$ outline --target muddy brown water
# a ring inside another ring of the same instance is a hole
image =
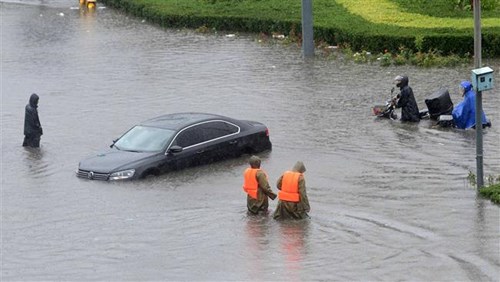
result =
[[[469,78],[471,67],[423,69],[408,66],[382,67],[322,58],[303,60],[297,47],[271,43],[261,43],[252,35],[199,34],[189,30],[166,30],[99,5],[95,14],[82,13],[73,1],[0,1],[1,31],[1,118],[2,122],[1,205],[1,281],[68,280],[228,280],[235,281],[414,280],[499,281],[499,208],[479,196],[466,180],[469,171],[475,172],[475,132],[432,128],[428,120],[415,125],[373,118],[370,108],[389,99],[392,79],[399,73],[408,74],[420,108],[425,108],[424,98],[440,87],[448,87],[456,104],[459,100],[458,87],[460,80]],[[273,187],[280,174],[301,159],[308,169],[305,175],[312,209],[309,222],[277,222],[268,217],[248,217],[241,185],[247,157],[189,169],[142,181],[110,183],[77,179],[75,173],[79,160],[104,147],[135,123],[157,115],[179,111],[202,111],[261,121],[269,127],[274,150],[260,155]],[[498,89],[483,93],[484,109],[494,125],[484,131],[484,168],[486,176],[500,174],[500,94]],[[40,95],[39,113],[44,130],[40,151],[22,148],[24,107],[33,91]],[[500,82],[498,62],[486,62],[496,71],[495,79]]]

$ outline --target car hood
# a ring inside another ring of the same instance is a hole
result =
[[[115,149],[112,149],[100,152],[79,162],[79,170],[91,171],[103,173],[110,173],[115,172],[120,170],[129,169],[135,168],[135,165],[140,161],[158,154],[158,152],[137,152],[123,151]]]

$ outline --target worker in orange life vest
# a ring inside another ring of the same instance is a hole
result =
[[[256,156],[251,156],[249,160],[250,167],[245,170],[244,175],[244,180],[243,189],[247,194],[247,206],[249,213],[253,214],[257,214],[260,212],[267,213],[269,204],[268,197],[274,200],[277,195],[272,191],[270,186],[268,182],[267,174],[260,168],[261,164],[261,159]]]
[[[294,166],[292,170],[284,172],[282,176],[278,179],[277,188],[280,190],[278,194],[279,202],[273,216],[274,219],[302,219],[310,217],[306,214],[310,211],[310,207],[307,195],[305,181],[303,173],[307,170],[306,169],[302,161],[298,161]]]

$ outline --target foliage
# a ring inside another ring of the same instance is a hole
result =
[[[495,203],[500,204],[500,183],[497,183],[497,184],[482,188],[479,191],[481,195],[490,199],[491,199],[491,201]]]
[[[469,11],[473,10],[473,0],[448,0],[450,1],[450,3],[454,4],[457,9],[461,10],[465,10]],[[481,0],[481,10],[489,11],[494,10],[495,10],[495,8],[500,6],[500,0]]]
[[[474,186],[475,186],[477,182],[476,179],[476,175],[471,171],[470,170],[467,178],[470,184]]]
[[[362,54],[357,60],[371,62],[362,53],[368,51],[374,54],[389,52],[396,55],[394,59],[391,55],[391,64],[400,64],[404,62],[412,62],[416,65],[432,65],[441,56],[459,56],[463,58],[470,58],[469,54],[473,54],[473,14],[469,11],[459,11],[450,6],[449,0],[432,0],[432,5],[428,5],[430,0],[315,0],[313,4],[314,14],[314,36],[316,42],[333,46],[343,46],[348,44],[353,51]],[[165,27],[178,28],[200,28],[206,31],[221,31],[263,33],[269,35],[275,33],[285,35],[287,40],[301,42],[301,1],[295,0],[137,0],[100,0],[111,7],[116,7],[139,17],[146,17],[149,21]],[[493,10],[483,14],[482,33],[483,58],[500,57],[500,8],[496,6]],[[413,53],[413,59],[400,53],[401,46]],[[380,61],[386,63],[386,54]],[[402,20],[400,15],[410,15]]]
[[[491,186],[491,185],[500,184],[500,175],[496,176],[496,177],[493,175],[489,175],[486,177],[487,183],[487,184]],[[467,177],[467,179],[471,185],[476,185],[476,175],[471,171],[469,171],[469,173]]]
[[[397,4],[398,0],[379,0],[375,1],[371,0],[334,0],[352,14],[359,16],[373,24],[378,24],[391,25],[403,28],[440,28],[459,29],[468,28],[473,25],[473,14],[469,11],[459,11],[439,6],[439,3],[443,3],[443,0],[437,0],[433,1],[432,5],[420,3],[418,6],[414,4],[409,6],[413,7],[422,12],[416,12]],[[498,14],[482,15],[482,27],[500,27],[500,22],[498,22]],[[436,14],[435,11],[448,13],[448,15]]]
[[[472,4],[473,0],[447,0],[443,1],[439,0],[438,1],[428,0],[391,0],[394,2],[402,9],[406,11],[410,11],[421,14],[444,17],[455,17],[459,18],[470,14],[472,10]],[[500,13],[500,0],[481,0],[481,13],[487,17]],[[428,9],[430,4],[432,4],[432,9]]]
[[[392,54],[386,50],[386,52],[385,53],[380,55],[378,59],[380,61],[380,65],[383,66],[390,66],[392,63]]]
[[[359,63],[367,63],[371,62],[375,59],[371,52],[366,51],[362,50],[364,51],[354,53],[353,56],[354,62]]]
[[[487,182],[488,186],[484,187],[482,187],[479,191],[480,194],[485,197],[491,199],[491,201],[495,203],[500,204],[500,175],[496,176],[496,177],[492,175],[488,175],[487,178]],[[476,186],[476,175],[472,172],[470,170],[467,178],[470,184],[474,186]]]
[[[398,52],[392,53],[387,50],[383,53],[379,54],[377,59],[380,63],[381,66],[400,65],[404,65],[408,64],[423,67],[450,67],[463,65],[467,65],[469,62],[469,58],[456,55],[452,54],[447,56],[443,56],[439,51],[431,50],[428,52],[413,52],[412,50],[405,47],[400,47]]]

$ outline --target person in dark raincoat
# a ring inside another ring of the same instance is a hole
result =
[[[36,148],[40,146],[40,140],[43,133],[42,127],[39,119],[37,107],[38,108],[39,95],[33,93],[30,97],[29,102],[25,108],[24,131],[25,139],[24,137],[23,146],[27,146]]]
[[[393,103],[397,108],[401,108],[401,121],[406,122],[420,122],[420,116],[418,106],[415,99],[412,89],[408,84],[409,80],[407,76],[398,75],[395,79],[396,86],[400,88],[400,92],[394,100],[393,98]]]
[[[472,84],[468,81],[462,81],[460,85],[462,92],[463,100],[453,109],[452,114],[454,123],[456,127],[462,129],[466,129],[474,127],[476,123],[475,121],[476,109],[476,99],[475,97],[476,95],[472,87]],[[481,117],[483,126],[486,125],[490,125],[483,110]]]
[[[284,219],[304,219],[309,217],[307,213],[310,211],[310,207],[306,190],[305,178],[303,174],[306,170],[303,162],[299,161],[294,166],[292,170],[284,172],[277,181],[277,188],[280,190],[278,194],[279,201],[276,209],[272,217],[279,220]]]
[[[266,173],[260,168],[261,164],[261,159],[256,156],[250,156],[249,163],[250,167],[245,170],[244,174],[244,178],[243,189],[247,194],[247,204],[248,212],[255,215],[261,213],[267,214],[269,205],[268,197],[274,200],[277,195],[272,191],[270,186],[268,182],[268,178]]]

